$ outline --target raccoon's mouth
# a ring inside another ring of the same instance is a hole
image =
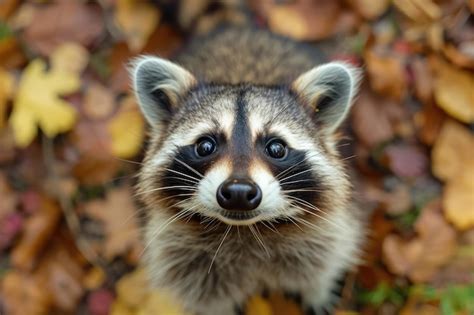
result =
[[[257,210],[245,211],[236,211],[226,210],[222,210],[220,211],[219,212],[219,219],[225,223],[233,225],[247,225],[252,224],[258,221],[257,217],[261,214],[261,211]]]

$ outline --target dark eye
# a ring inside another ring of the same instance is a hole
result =
[[[216,143],[214,139],[210,137],[203,137],[198,140],[196,144],[195,149],[196,154],[200,157],[205,157],[210,155],[215,152],[216,148]]]
[[[275,159],[281,159],[287,156],[287,146],[282,140],[276,139],[269,141],[266,146],[266,154]]]

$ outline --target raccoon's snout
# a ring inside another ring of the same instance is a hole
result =
[[[261,202],[262,198],[262,193],[260,187],[253,181],[247,178],[237,178],[229,178],[220,185],[217,190],[216,197],[218,202],[221,207],[228,210],[247,211],[256,209]]]

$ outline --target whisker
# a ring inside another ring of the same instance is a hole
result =
[[[314,179],[300,179],[302,180],[298,180],[287,182],[282,183],[279,185],[287,185],[296,183],[305,182],[316,182],[314,183],[318,182]]]
[[[304,170],[295,174],[293,174],[282,179],[280,179],[280,182],[283,182],[290,178],[300,175],[304,173],[306,173],[312,171],[312,169],[308,169]]]
[[[293,165],[282,171],[274,177],[277,179],[281,179],[279,178],[293,169],[297,166],[307,161],[310,157],[314,156],[314,154],[308,154],[304,159]]]
[[[181,190],[196,191],[198,190],[194,187],[188,186],[182,186],[184,185],[178,186],[178,185],[176,186],[168,186],[155,188],[147,191],[142,191],[135,194],[137,196],[157,191],[173,189]]]
[[[202,179],[204,176],[204,175],[197,171],[197,170],[190,166],[186,163],[175,157],[174,159],[183,165],[194,173],[201,177]]]
[[[164,170],[166,170],[170,172],[178,174],[188,178],[196,181],[197,184],[199,181],[199,179],[195,177],[189,175],[172,169],[168,168],[164,168]]]
[[[323,216],[317,214],[302,207],[298,207],[297,205],[292,205],[299,209],[305,212],[323,220],[336,227],[339,229],[344,230],[344,228],[331,220]],[[322,212],[322,213],[327,215],[327,213],[316,207],[310,207],[312,209],[316,211]],[[305,205],[309,207],[310,206],[298,200],[294,200],[292,201],[301,204],[299,205],[305,206]]]
[[[143,165],[145,164],[140,162],[124,159],[116,157],[113,157],[116,159],[123,162],[131,163],[132,164]]]
[[[255,231],[254,230],[252,225],[249,225],[248,227],[258,244],[262,247],[269,257],[270,257],[270,255],[267,249],[263,243],[258,236],[257,236]]]
[[[197,181],[184,178],[177,176],[166,176],[162,178],[165,179],[177,179],[181,181],[184,181],[189,182],[194,184],[198,184],[199,182]]]
[[[285,193],[302,192],[323,192],[322,190],[308,189],[294,189],[292,190],[284,190]]]
[[[208,271],[208,275],[210,273],[211,269],[219,251],[223,244],[232,227],[233,226],[229,225],[226,230],[222,239],[211,261]]]

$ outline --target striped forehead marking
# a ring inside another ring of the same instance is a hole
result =
[[[230,142],[230,154],[233,159],[233,170],[235,174],[247,174],[253,148],[253,144],[247,116],[247,108],[245,98],[245,90],[241,89],[238,93],[235,105],[235,119]]]

